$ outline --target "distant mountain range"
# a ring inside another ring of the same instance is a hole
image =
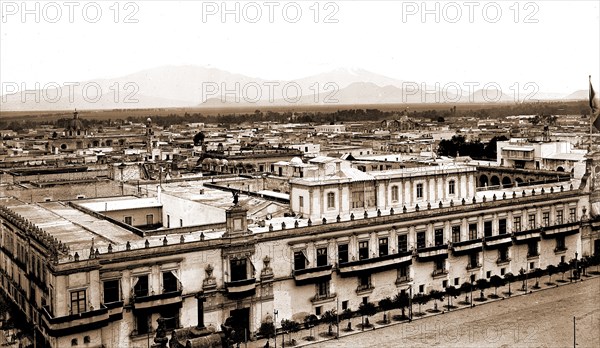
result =
[[[478,90],[472,93],[455,89],[439,90],[421,83],[398,80],[361,69],[341,68],[320,74],[290,81],[278,80],[269,80],[232,73],[212,67],[198,66],[166,66],[138,72],[118,78],[84,81],[75,86],[7,94],[0,101],[0,111],[29,111],[83,109],[127,109],[185,107],[212,107],[245,106],[324,105],[328,104],[351,105],[418,103],[458,103],[515,102],[514,97],[497,90]],[[579,100],[588,98],[586,90],[579,90],[568,95],[557,93],[538,93],[529,100]]]

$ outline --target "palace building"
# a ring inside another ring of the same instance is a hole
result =
[[[120,197],[66,202],[26,203],[14,198],[0,198],[0,283],[3,294],[13,302],[33,329],[38,346],[61,347],[144,347],[151,345],[161,317],[167,330],[197,326],[218,328],[229,318],[235,330],[252,336],[267,318],[291,319],[302,313],[319,315],[333,308],[356,310],[363,301],[375,302],[400,292],[425,293],[476,279],[541,268],[600,252],[600,217],[590,209],[597,205],[597,178],[588,175],[582,179],[557,178],[556,174],[546,173],[547,179],[519,185],[480,186],[479,167],[457,164],[363,172],[337,160],[319,160],[301,177],[290,177],[288,212],[279,214],[265,198],[236,193],[226,206],[212,211],[213,220],[183,220],[202,213],[187,209],[181,200],[161,198],[186,190],[191,207],[202,208],[196,201],[216,188],[201,181],[162,184],[154,200],[150,197],[138,200]],[[600,161],[589,159],[588,172],[600,165]]]

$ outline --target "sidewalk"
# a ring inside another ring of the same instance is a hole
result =
[[[563,282],[561,273],[553,275],[551,285],[547,284],[549,279],[546,274],[539,279],[539,288],[534,288],[537,279],[527,279],[527,292],[522,289],[523,281],[515,281],[510,284],[511,296],[508,295],[509,286],[505,285],[497,289],[498,298],[493,298],[495,288],[489,288],[484,291],[485,298],[480,300],[480,290],[474,287],[472,294],[474,307],[531,293],[564,286],[600,276],[600,274],[592,274],[591,271],[595,271],[595,267],[588,269],[588,275],[576,280],[569,280],[569,273],[565,273]],[[309,330],[305,329],[289,334],[285,334],[285,347],[301,347],[336,339],[337,327],[333,324],[332,329],[333,336],[328,336],[328,324],[320,324]],[[370,327],[364,327],[365,331],[401,324],[409,320],[400,320],[401,309],[395,309],[385,313],[387,322],[383,322],[384,312],[379,312],[369,318]],[[437,312],[434,308],[436,303],[432,300],[421,306],[420,313],[418,305],[413,303],[413,320],[439,315],[447,312],[448,300],[445,296],[443,301],[437,301]],[[339,335],[343,337],[363,332],[361,325],[363,319],[359,316],[346,320],[340,320]],[[449,311],[463,310],[471,307],[470,294],[461,293],[456,299],[451,299],[451,305],[456,306]],[[265,345],[266,339],[259,340],[242,343],[239,347],[261,348]],[[277,347],[283,347],[282,343],[283,339],[281,332],[277,337]],[[272,338],[268,341],[270,348],[276,347]],[[350,322],[352,331],[348,331],[348,322]],[[409,308],[405,309],[405,314],[409,316]],[[291,339],[295,340],[295,345],[290,344]],[[308,340],[311,335],[315,340]],[[390,294],[391,298],[396,294]]]

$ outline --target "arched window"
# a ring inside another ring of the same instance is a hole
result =
[[[448,184],[448,193],[451,195],[455,194],[455,182],[454,180],[450,180]]]
[[[399,199],[399,191],[398,186],[392,186],[391,188],[391,192],[392,200],[393,202],[397,202]]]
[[[335,208],[335,193],[331,192],[330,191],[327,195],[327,208]]]

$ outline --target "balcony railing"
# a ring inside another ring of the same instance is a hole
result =
[[[167,290],[163,289],[163,292],[158,294],[141,295],[134,295],[131,300],[133,307],[137,309],[146,308],[157,306],[170,304],[177,303],[182,301],[182,286],[178,284],[177,288]]]
[[[496,260],[496,264],[499,265],[506,264],[510,263],[511,259],[512,258],[499,258]]]
[[[76,314],[71,314],[59,317],[54,317],[50,312],[47,305],[42,307],[42,313],[44,325],[48,330],[48,333],[53,336],[59,336],[76,333],[84,332],[94,328],[106,326],[111,319],[110,317],[108,308],[101,303],[100,308]]]
[[[228,294],[245,294],[243,293],[251,292],[255,290],[256,282],[255,278],[244,279],[244,280],[235,281],[224,283]]]
[[[420,259],[425,259],[448,254],[448,247],[447,243],[442,245],[434,246],[417,249],[417,257]]]
[[[319,266],[311,268],[307,268],[299,270],[293,270],[292,274],[297,284],[298,283],[305,283],[313,281],[317,281],[322,278],[331,277],[333,265],[325,265],[323,266]]]
[[[345,275],[363,271],[375,272],[382,271],[387,269],[396,268],[401,264],[412,262],[412,254],[411,250],[406,252],[391,254],[383,256],[344,263],[338,264],[338,270],[340,274]]]
[[[467,270],[473,270],[481,268],[481,264],[479,263],[474,263],[476,264],[469,263],[466,267]]]
[[[446,276],[448,274],[448,270],[446,269],[437,269],[432,272],[432,277],[439,277]]]
[[[536,252],[528,252],[527,254],[527,258],[538,258],[540,255],[538,251],[534,251]]]
[[[568,249],[567,247],[563,246],[562,247],[558,247],[554,248],[554,252],[558,254],[561,253],[565,253]]]
[[[362,294],[370,292],[372,292],[374,288],[371,283],[367,284],[360,284],[356,289],[356,293],[358,294]]]
[[[481,249],[483,245],[483,240],[480,238],[476,239],[472,239],[460,242],[452,243],[451,246],[454,254],[458,254],[462,253],[475,251],[477,250],[481,250]]]
[[[408,276],[400,276],[402,277],[397,277],[395,284],[398,285],[405,284],[411,282],[413,279]]]
[[[311,301],[313,304],[317,304],[325,302],[333,301],[336,297],[337,296],[336,293],[330,293],[326,294],[316,294],[312,299],[311,297]]]

